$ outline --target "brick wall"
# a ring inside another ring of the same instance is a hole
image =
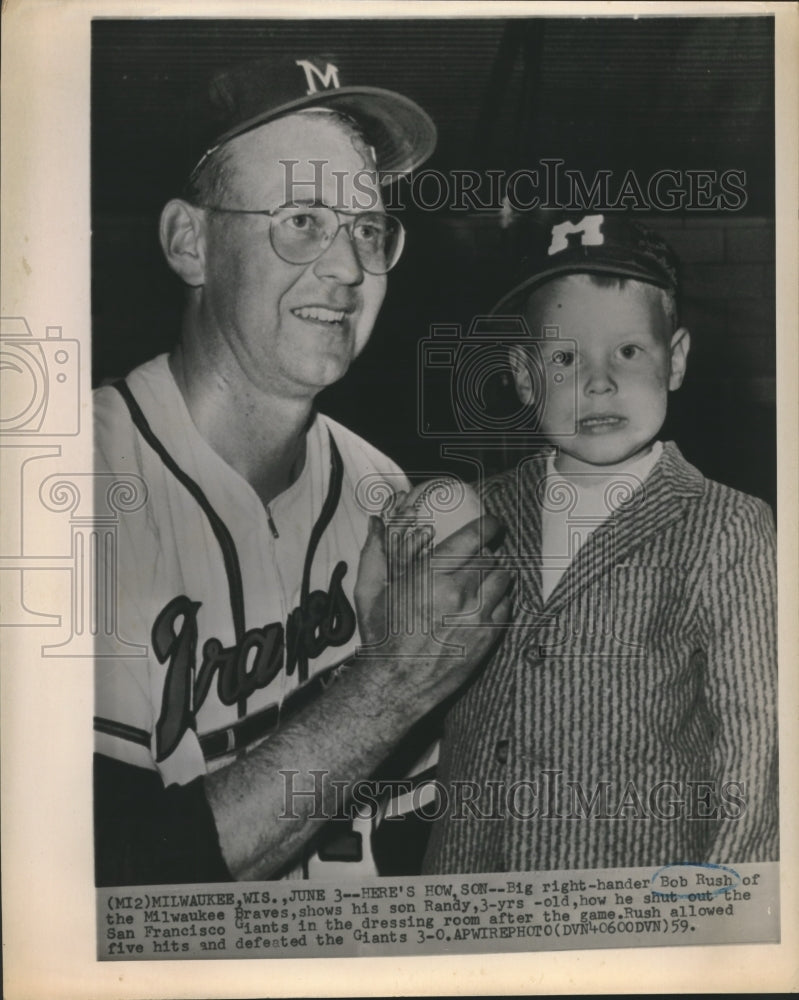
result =
[[[683,264],[684,318],[694,337],[692,365],[699,365],[702,376],[717,382],[722,390],[758,403],[775,405],[775,238],[773,221],[765,219],[730,216],[721,218],[649,219],[649,224],[660,232],[672,246]]]
[[[683,320],[693,336],[687,378],[682,389],[673,396],[667,429],[687,455],[708,475],[776,504],[776,449],[775,242],[774,223],[770,218],[723,216],[647,220],[672,246],[683,264]]]

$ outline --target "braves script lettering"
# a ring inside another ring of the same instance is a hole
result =
[[[201,665],[197,671],[197,614],[201,604],[184,595],[172,599],[157,616],[152,631],[152,645],[159,663],[169,663],[164,684],[161,712],[156,728],[157,760],[162,761],[173,752],[187,730],[195,727],[194,714],[204,701],[216,676],[218,697],[225,705],[233,705],[268,685],[284,666],[289,677],[297,670],[300,682],[307,681],[309,660],[318,657],[326,648],[344,645],[354,635],[356,623],[354,610],[341,585],[347,570],[347,563],[341,560],[333,570],[328,590],[313,591],[289,614],[285,629],[280,621],[247,631],[238,643],[226,648],[217,638],[210,638],[203,644]]]

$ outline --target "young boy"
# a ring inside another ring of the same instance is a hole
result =
[[[495,307],[495,314],[523,313],[533,340],[510,349],[516,386],[522,402],[538,408],[542,447],[485,486],[485,507],[506,524],[508,561],[517,569],[514,619],[487,668],[449,713],[438,775],[447,793],[447,811],[433,829],[424,867],[429,872],[473,872],[651,866],[682,862],[740,863],[778,858],[775,589],[775,537],[770,510],[763,502],[711,481],[685,461],[674,443],[656,440],[666,415],[667,394],[683,382],[689,348],[689,332],[678,323],[676,260],[662,240],[634,223],[605,214],[549,225],[541,258],[529,265],[524,280]]]

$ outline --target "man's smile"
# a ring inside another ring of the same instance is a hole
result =
[[[334,309],[320,305],[309,305],[295,308],[291,310],[292,314],[303,320],[330,325],[334,325],[343,323],[347,316],[349,311],[344,309]]]

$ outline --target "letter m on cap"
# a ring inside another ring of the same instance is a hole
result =
[[[336,89],[340,87],[338,75],[338,69],[333,63],[326,63],[324,70],[308,59],[296,60],[296,64],[304,71],[307,85],[307,94],[317,93],[319,89],[317,82],[321,85],[321,89]]]
[[[600,214],[586,216],[576,223],[565,221],[553,226],[551,233],[551,242],[548,248],[548,256],[567,250],[573,243],[572,238],[579,236],[579,246],[599,246],[604,244],[604,238],[601,227],[604,221],[604,216]]]

